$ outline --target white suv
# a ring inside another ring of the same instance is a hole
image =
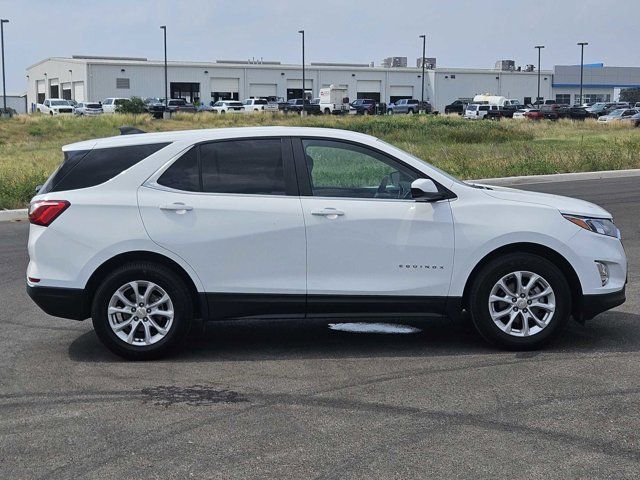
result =
[[[571,315],[581,321],[624,302],[627,264],[619,233],[607,211],[581,200],[503,188],[463,183],[414,156],[371,136],[333,129],[262,127],[137,134],[82,142],[63,147],[65,160],[31,201],[27,290],[34,301],[50,315],[81,320],[91,316],[98,336],[111,350],[129,359],[153,358],[164,354],[184,339],[194,318],[209,320],[248,317],[426,316],[430,314],[456,316],[466,309],[480,333],[494,344],[508,348],[538,347],[559,333]]]

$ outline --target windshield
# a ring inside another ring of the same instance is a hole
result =
[[[51,103],[52,106],[70,106],[70,105],[67,101],[63,100],[52,100]]]
[[[243,104],[239,101],[235,101],[237,102],[226,102],[224,103],[228,106],[235,107],[241,107],[242,105]]]
[[[613,117],[617,117],[622,116],[622,115],[625,110],[626,109],[618,109],[616,110],[615,110],[610,113],[609,112],[609,116]]]

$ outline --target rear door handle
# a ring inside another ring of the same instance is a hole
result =
[[[176,202],[176,203],[161,205],[159,207],[161,210],[168,211],[183,212],[192,211],[193,207],[189,205],[183,204],[185,203]]]
[[[343,216],[345,213],[342,211],[332,208],[324,208],[322,209],[312,210],[311,213],[313,215],[320,216],[324,216],[328,218],[336,218],[339,216]]]

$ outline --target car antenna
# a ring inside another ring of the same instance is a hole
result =
[[[134,127],[128,126],[121,126],[120,128],[119,126],[120,134],[123,135],[141,134],[148,133],[144,131]]]

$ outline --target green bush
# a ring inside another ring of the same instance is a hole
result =
[[[121,101],[116,107],[116,112],[124,114],[141,114],[146,112],[144,103],[142,99],[138,97],[133,97],[127,100]]]

